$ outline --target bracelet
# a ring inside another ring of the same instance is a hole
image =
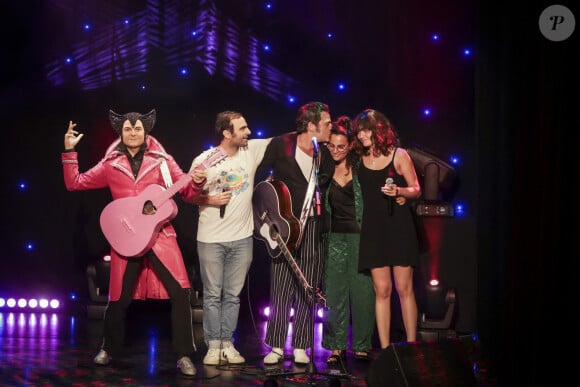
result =
[[[401,196],[399,195],[400,189],[399,187],[398,187],[396,187],[396,196]]]

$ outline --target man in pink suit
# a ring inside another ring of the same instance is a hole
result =
[[[111,359],[119,355],[124,344],[126,310],[133,299],[171,299],[172,308],[171,317],[172,322],[173,346],[178,358],[177,367],[182,375],[193,376],[197,372],[189,357],[195,350],[190,301],[191,287],[186,269],[173,226],[168,221],[163,223],[150,249],[135,257],[126,257],[111,249],[111,263],[109,299],[104,318],[104,335],[101,349],[94,359],[95,364],[108,365]],[[123,115],[110,111],[109,116],[113,128],[120,137],[110,145],[102,159],[85,173],[79,173],[78,154],[74,148],[84,135],[74,130],[77,124],[70,121],[64,137],[64,151],[61,155],[65,185],[69,191],[109,188],[114,200],[138,195],[150,185],[157,184],[165,187],[186,175],[174,159],[150,133],[155,123],[156,111],[152,110],[146,114],[132,112]],[[191,202],[200,192],[205,179],[205,171],[194,171],[191,177],[193,181],[185,185],[179,192],[186,201]]]

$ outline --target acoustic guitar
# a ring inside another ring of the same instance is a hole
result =
[[[254,218],[254,236],[259,239],[265,242],[269,254],[272,258],[276,258],[282,253],[280,245],[283,245],[289,249],[293,249],[295,246],[301,231],[301,225],[299,221],[292,212],[291,195],[286,184],[278,180],[264,180],[255,185],[252,199]]]
[[[153,246],[159,232],[165,223],[174,218],[178,212],[178,208],[172,197],[186,185],[191,183],[193,171],[206,169],[219,163],[226,158],[227,154],[223,148],[217,146],[201,164],[181,178],[168,188],[152,183],[136,196],[120,198],[109,203],[103,210],[100,217],[100,224],[104,235],[113,249],[121,255],[127,257],[140,257]]]
[[[295,247],[301,231],[301,225],[299,221],[292,213],[291,196],[287,187],[282,181],[274,180],[267,180],[259,183],[255,186],[253,194],[254,230],[254,237],[265,242],[270,256],[274,259],[283,254],[310,299],[314,299],[326,307],[326,298],[320,289],[316,289],[310,285],[298,265],[290,250]]]

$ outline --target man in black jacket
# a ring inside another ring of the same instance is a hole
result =
[[[291,306],[295,309],[292,341],[294,361],[300,364],[310,363],[310,359],[305,349],[312,348],[313,326],[312,306],[313,298],[304,285],[304,280],[314,289],[319,289],[326,250],[326,234],[328,230],[328,222],[321,195],[333,174],[334,164],[326,146],[318,146],[329,141],[331,126],[331,117],[328,105],[320,102],[310,102],[300,107],[296,119],[296,131],[272,138],[260,167],[269,168],[273,171],[272,179],[281,181],[287,186],[290,193],[292,210],[293,215],[300,221],[301,231],[292,254],[304,277],[300,280],[287,260],[282,255],[272,260],[271,273],[270,302],[271,314],[268,322],[265,342],[273,349],[264,359],[264,364],[276,364],[284,358],[283,348],[287,338]]]

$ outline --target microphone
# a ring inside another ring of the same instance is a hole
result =
[[[225,214],[226,204],[224,204],[220,206],[220,218],[223,218]],[[228,192],[230,187],[229,186],[228,184],[224,184],[222,187],[222,192]]]
[[[319,152],[319,146],[318,141],[316,137],[312,137],[312,142],[314,146],[314,157],[317,157]]]
[[[394,212],[394,200],[393,198],[389,196],[388,199],[389,211],[389,215],[391,215],[392,216]],[[394,179],[390,177],[389,177],[385,180],[385,184],[387,185],[392,184],[394,183]]]
[[[316,215],[319,216],[321,215],[321,204],[320,191],[317,186],[315,192]]]
[[[320,188],[319,190],[317,175],[316,177],[316,181],[315,194],[314,192],[315,197],[314,197],[316,209],[316,215],[319,216],[321,215],[321,207]],[[319,150],[319,145],[318,141],[316,137],[312,137],[311,141],[312,141],[314,147],[313,158],[314,162],[318,158]],[[317,166],[316,161],[315,164]],[[316,172],[317,174],[317,169]]]

